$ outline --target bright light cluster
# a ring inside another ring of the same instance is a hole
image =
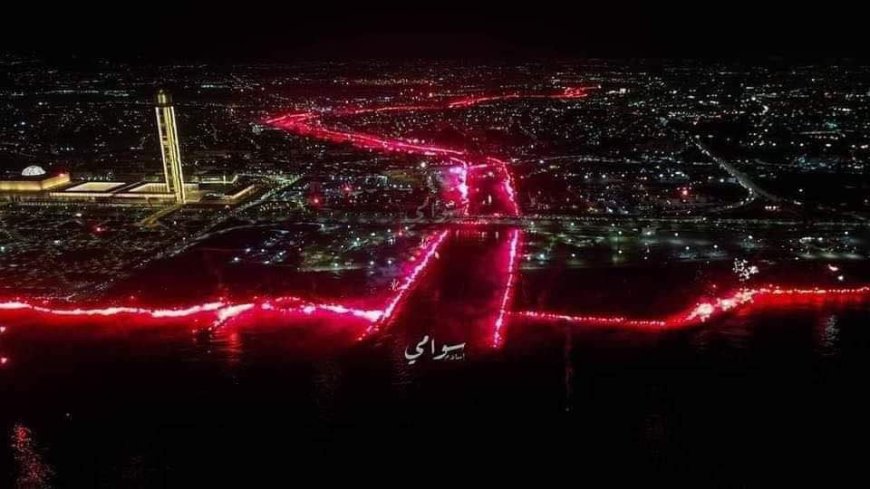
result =
[[[517,216],[521,214],[517,193],[513,178],[506,161],[492,156],[482,157],[483,163],[468,164],[472,156],[465,151],[432,145],[422,145],[397,139],[389,139],[360,132],[340,131],[323,126],[320,117],[312,112],[291,114],[267,120],[267,123],[297,135],[306,136],[337,143],[349,143],[358,148],[389,152],[398,152],[445,157],[456,166],[450,172],[458,177],[454,188],[459,192],[464,216],[469,214],[471,189],[479,190],[476,186],[478,172],[491,171],[501,182],[496,186],[510,216]],[[560,92],[547,94],[512,94],[471,96],[451,101],[444,105],[402,105],[365,108],[359,107],[340,109],[330,112],[334,115],[342,116],[384,112],[393,112],[467,108],[481,104],[523,98],[572,99],[586,97],[588,89],[584,87],[569,87]],[[362,337],[369,335],[390,321],[447,236],[445,230],[424,247],[423,258],[409,273],[385,307],[381,318],[371,324]],[[493,323],[493,347],[499,347],[502,342],[504,321],[509,309],[516,280],[517,252],[522,234],[519,229],[512,229],[510,236],[508,254],[506,261],[506,282],[498,310]]]
[[[123,316],[157,320],[162,319],[193,319],[204,318],[212,320],[215,326],[252,311],[263,310],[275,311],[279,313],[311,315],[317,313],[348,316],[371,322],[378,321],[384,312],[378,310],[370,310],[356,309],[329,303],[316,303],[293,297],[282,297],[263,302],[231,303],[223,301],[210,302],[183,308],[169,309],[120,306],[101,308],[72,308],[54,307],[42,304],[35,304],[19,300],[0,302],[0,311],[19,311],[30,312],[40,315],[62,317],[112,317]]]
[[[140,320],[165,320],[178,319],[203,320],[208,326],[204,329],[213,331],[240,317],[264,312],[289,318],[321,315],[325,317],[343,318],[361,321],[370,324],[359,339],[366,337],[392,318],[431,262],[448,235],[448,230],[443,230],[427,238],[416,253],[409,269],[394,293],[382,309],[363,309],[327,302],[317,302],[294,296],[281,296],[247,302],[233,303],[225,300],[213,301],[181,308],[157,308],[122,306],[83,308],[79,307],[62,307],[50,305],[46,302],[35,303],[18,299],[0,302],[0,311],[27,312],[46,317],[66,317],[109,318],[126,317]]]
[[[735,259],[732,270],[738,276],[739,280],[744,282],[749,280],[752,276],[759,273],[758,267],[754,265],[750,265],[748,261],[744,259]]]
[[[391,320],[399,307],[416,284],[431,261],[438,254],[438,250],[444,242],[449,232],[445,230],[428,239],[421,248],[420,256],[416,263],[402,281],[400,285],[396,288],[396,292],[387,303],[378,321],[372,323],[362,336],[367,336],[376,331]]]

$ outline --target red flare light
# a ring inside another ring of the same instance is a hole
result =
[[[406,267],[405,274],[381,309],[361,309],[333,303],[322,303],[289,296],[234,303],[220,300],[179,308],[158,308],[119,306],[86,308],[57,306],[18,299],[0,302],[0,312],[29,313],[49,317],[133,317],[146,320],[161,321],[176,319],[206,319],[214,329],[234,319],[260,311],[289,317],[321,315],[358,320],[368,325],[359,338],[365,338],[386,326],[399,314],[408,297],[429,269],[448,236],[449,230],[441,230],[428,237]],[[491,347],[498,348],[504,343],[505,323],[511,315],[539,321],[563,321],[567,323],[651,330],[686,327],[703,323],[733,310],[768,306],[789,305],[805,301],[867,300],[870,296],[870,287],[830,289],[809,289],[772,287],[739,290],[724,297],[699,301],[685,311],[662,318],[632,318],[616,315],[573,315],[540,311],[510,312],[518,275],[523,232],[515,228],[510,230],[503,260],[504,282],[493,321]],[[472,195],[482,192],[479,186],[486,179],[497,178],[496,192],[510,216],[521,216],[516,187],[507,162],[493,156],[483,156],[462,150],[325,127],[318,112],[286,114],[265,122],[294,134],[336,143],[347,143],[362,149],[442,157],[455,165],[451,171],[456,177],[453,184],[460,197],[464,216],[472,209]],[[517,93],[472,96],[432,105],[400,105],[381,107],[338,109],[330,113],[336,116],[351,116],[369,113],[456,109],[468,108],[481,104],[524,98],[568,100],[586,97],[590,88],[571,87],[552,94],[523,94]],[[7,357],[0,357],[0,365],[8,363]],[[316,196],[312,200],[316,206],[321,200]]]
[[[501,346],[503,339],[502,331],[504,323],[513,294],[517,273],[520,244],[522,233],[519,229],[512,229],[510,234],[505,263],[507,274],[506,282],[495,321],[494,321],[492,345],[495,349]]]
[[[414,265],[396,289],[396,293],[392,297],[387,303],[378,321],[372,323],[362,336],[367,336],[375,332],[381,327],[389,323],[409,293],[414,287],[445,240],[449,232],[445,230],[440,232],[426,242],[420,251],[419,256]]]
[[[47,318],[58,317],[105,318],[127,317],[135,318],[140,322],[180,319],[207,320],[213,330],[236,318],[261,311],[265,311],[290,318],[320,315],[328,317],[343,317],[369,323],[368,327],[360,337],[361,339],[376,331],[397,312],[407,295],[415,286],[447,237],[448,231],[443,230],[426,239],[408,265],[410,269],[402,279],[401,284],[387,301],[383,309],[362,309],[334,303],[316,302],[293,296],[276,297],[252,302],[232,303],[222,300],[178,308],[156,308],[125,306],[97,307],[90,308],[53,306],[46,303],[32,303],[18,299],[0,302],[0,312],[32,313]]]
[[[850,288],[827,289],[813,288],[785,288],[772,286],[763,288],[741,289],[729,295],[715,299],[699,301],[687,310],[667,317],[643,319],[618,316],[572,315],[548,312],[532,311],[516,312],[515,316],[543,321],[562,321],[570,323],[589,325],[654,330],[675,329],[693,326],[706,322],[733,310],[796,305],[802,302],[818,303],[822,301],[867,300],[870,296],[870,286]]]

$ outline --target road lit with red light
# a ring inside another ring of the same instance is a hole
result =
[[[503,157],[473,154],[467,150],[327,127],[321,115],[350,116],[371,113],[412,113],[416,111],[466,109],[482,104],[502,102],[525,98],[567,100],[582,99],[588,95],[588,88],[567,88],[551,94],[509,94],[472,96],[430,104],[342,108],[322,113],[308,112],[283,115],[267,120],[268,124],[296,135],[339,144],[349,144],[357,148],[387,153],[401,153],[442,158],[452,166],[454,191],[459,195],[464,216],[521,216],[516,185],[508,163]],[[274,297],[235,302],[223,299],[177,308],[156,308],[122,305],[89,308],[58,305],[17,298],[0,302],[0,315],[28,314],[47,319],[69,317],[130,319],[153,322],[187,318],[209,330],[221,327],[238,318],[260,314],[277,315],[288,318],[315,316],[347,320],[360,326],[359,339],[367,338],[388,327],[435,263],[450,235],[449,230],[440,229],[428,236],[404,268],[403,274],[383,304],[375,309],[356,308],[336,303],[318,302],[296,297]],[[511,317],[537,321],[655,330],[688,327],[704,323],[732,311],[791,305],[803,302],[833,302],[852,299],[866,301],[870,296],[870,287],[839,288],[835,289],[770,287],[741,289],[727,296],[697,301],[685,311],[657,318],[634,318],[617,315],[581,315],[542,311],[510,311],[518,280],[523,241],[522,228],[509,228],[498,273],[503,280],[499,293],[499,301],[491,319],[490,345],[497,349],[504,344],[507,323]],[[481,193],[493,192],[496,204],[488,208],[481,205]]]
[[[320,114],[314,112],[292,113],[269,119],[265,123],[300,136],[310,137],[333,143],[346,143],[358,148],[386,152],[394,152],[446,158],[450,162],[464,169],[463,176],[457,186],[464,199],[468,196],[468,181],[476,178],[477,172],[492,172],[498,181],[499,197],[503,200],[506,214],[512,216],[518,216],[520,212],[514,181],[506,162],[496,157],[475,155],[466,150],[430,144],[423,144],[358,132],[334,129],[324,125]],[[468,108],[478,105],[520,99],[538,99],[569,100],[585,98],[588,94],[590,88],[580,87],[570,87],[551,93],[522,94],[518,93],[495,95],[469,96],[439,104],[386,106],[365,108],[342,108],[329,112],[330,115],[341,116],[388,112],[417,112],[427,110],[438,110]],[[479,214],[473,208],[471,214]]]
[[[867,299],[870,294],[870,289],[863,287],[848,289],[796,289],[782,288],[742,289],[730,296],[697,302],[694,306],[681,313],[660,318],[644,319],[619,316],[569,315],[538,311],[509,312],[517,278],[519,255],[523,234],[522,229],[514,228],[510,232],[503,262],[505,280],[499,305],[493,320],[491,345],[496,349],[503,344],[505,323],[509,315],[543,321],[565,321],[571,323],[632,328],[661,329],[685,327],[700,324],[734,309],[749,309],[780,304],[794,304],[796,298],[833,301],[849,298]],[[338,131],[323,126],[316,113],[289,114],[272,119],[267,122],[297,135],[308,136],[332,142],[349,143],[357,148],[445,157],[458,166],[462,174],[460,193],[467,204],[471,195],[481,191],[479,183],[487,171],[500,182],[497,186],[505,203],[507,216],[517,216],[521,214],[515,182],[506,161],[494,156],[477,157],[471,164],[473,156],[462,150],[434,145],[423,145],[361,133]],[[529,94],[517,93],[471,96],[449,101],[444,105],[404,105],[336,110],[332,114],[343,115],[388,112],[411,112],[425,110],[470,108],[481,104],[501,102],[525,98],[574,99],[587,97],[588,88],[578,87],[551,94]],[[400,291],[385,310],[385,321],[393,316],[397,307],[418,277],[418,273],[411,273]],[[466,208],[465,214],[484,215],[473,206]],[[440,245],[444,237],[443,232],[436,243]]]
[[[49,305],[18,300],[0,302],[0,312],[8,311],[31,314],[42,317],[126,318],[145,320],[161,320],[182,319],[205,320],[210,324],[220,324],[253,311],[272,311],[290,316],[295,315],[309,315],[319,314],[353,318],[372,323],[380,319],[383,314],[381,310],[370,310],[350,308],[339,304],[327,303],[318,303],[295,297],[279,297],[255,302],[234,303],[225,301],[217,301],[181,308],[156,308],[121,306],[85,308],[78,307],[74,308]]]
[[[447,237],[448,231],[444,230],[427,240],[422,248],[419,259],[411,263],[410,270],[399,285],[398,285],[394,294],[389,300],[377,319],[368,327],[362,337],[364,337],[378,330],[380,326],[388,324],[409,293],[413,290],[418,281],[434,258],[438,255],[438,251],[441,247]]]

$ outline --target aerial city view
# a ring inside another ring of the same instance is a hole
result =
[[[757,485],[754,474],[856,465],[870,428],[862,387],[870,360],[870,67],[842,30],[825,30],[829,18],[795,18],[828,38],[811,50],[783,24],[760,35],[747,23],[743,40],[723,50],[718,43],[725,25],[687,31],[698,41],[689,47],[644,26],[662,18],[639,16],[621,27],[577,25],[549,16],[506,16],[476,30],[477,10],[447,29],[454,12],[439,10],[421,32],[394,28],[421,13],[389,10],[323,15],[283,38],[274,19],[243,17],[237,22],[263,21],[265,28],[242,27],[211,44],[202,25],[149,46],[142,26],[113,27],[107,39],[69,34],[68,46],[20,36],[0,46],[0,487],[281,487],[304,474],[404,481],[403,472],[489,473],[591,471],[618,478],[647,474],[711,485]],[[225,26],[237,20],[228,12],[212,20]],[[178,20],[192,24],[197,12],[181,11]]]

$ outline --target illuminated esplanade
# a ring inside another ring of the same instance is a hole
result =
[[[168,192],[166,184],[141,182],[134,183],[118,182],[78,182],[61,190],[50,192],[49,196],[53,199],[62,199],[81,200],[110,198],[117,199],[137,199],[149,201],[155,201],[178,202],[176,194]],[[185,184],[185,190],[196,198],[192,200],[198,200],[199,188],[198,184]]]

